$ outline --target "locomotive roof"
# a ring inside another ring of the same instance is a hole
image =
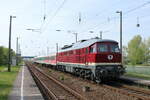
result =
[[[72,50],[84,48],[89,46],[97,42],[114,42],[118,43],[118,42],[113,40],[107,39],[93,38],[95,39],[90,39],[82,41],[80,41],[69,46],[67,47],[69,48],[64,48],[59,50],[59,52],[62,52]]]

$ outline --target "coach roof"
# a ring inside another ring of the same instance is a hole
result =
[[[64,48],[58,51],[61,52],[72,50],[84,48],[89,46],[97,42],[116,42],[117,44],[117,41],[112,40],[108,39],[104,39],[94,38],[93,39],[83,40],[82,42],[82,40],[76,43],[75,43],[68,48],[64,49]]]

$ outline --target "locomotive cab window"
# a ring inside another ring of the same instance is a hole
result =
[[[108,46],[105,44],[98,44],[97,48],[98,52],[108,52]]]
[[[117,44],[113,44],[111,45],[110,46],[110,51],[113,52],[119,52],[119,48]]]

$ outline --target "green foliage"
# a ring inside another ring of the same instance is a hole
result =
[[[11,72],[6,72],[8,71],[4,69],[6,69],[6,66],[0,66],[0,100],[8,100],[8,96],[12,88],[13,84],[14,81],[16,77],[18,72],[19,72],[19,68],[21,67],[14,67],[13,65],[12,70]]]
[[[61,79],[59,80],[64,80],[65,79],[63,75],[62,74],[59,78]]]
[[[144,40],[141,47],[144,53],[143,62],[145,64],[147,64],[149,59],[150,59],[150,51],[149,47],[150,43],[149,45],[147,40]]]
[[[7,64],[8,58],[8,49],[1,46],[0,49],[0,65],[4,65]]]
[[[147,63],[149,58],[150,58],[150,53],[149,55],[150,52],[149,47],[150,43],[149,45],[150,39],[148,40],[146,40],[142,41],[142,37],[139,35],[135,36],[128,44],[127,53],[127,57],[131,64],[133,65]]]
[[[0,46],[0,65],[6,65],[8,62],[8,50],[9,52],[8,48],[6,48],[2,46]],[[11,51],[11,55],[14,56],[15,56],[15,52],[12,50]]]
[[[128,64],[129,62],[129,60],[127,56],[128,54],[127,53],[127,49],[128,51],[127,47],[123,46],[123,62],[124,64]]]

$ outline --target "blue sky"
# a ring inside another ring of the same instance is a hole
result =
[[[60,47],[66,44],[70,44],[76,41],[73,32],[78,32],[78,40],[92,38],[98,36],[100,31],[108,31],[103,34],[103,38],[108,39],[113,39],[119,41],[119,14],[116,13],[117,10],[123,10],[123,44],[125,45],[136,35],[140,34],[144,38],[148,38],[150,35],[150,3],[140,8],[139,6],[145,3],[150,2],[150,0],[64,0],[7,0],[0,0],[0,10],[1,14],[0,19],[0,45],[8,47],[8,40],[9,18],[10,15],[14,15],[18,18],[12,19],[12,47],[15,51],[16,45],[16,38],[19,37],[19,41],[21,46],[22,55],[46,55],[48,50],[48,54],[52,53],[56,51],[56,43],[58,43]],[[27,28],[41,29],[41,32],[34,32],[26,30]],[[139,17],[139,22],[141,26],[136,28],[137,21],[137,17]],[[78,20],[79,16],[79,11],[81,14],[81,18],[82,20],[80,24]],[[131,13],[125,13],[137,7],[137,9],[130,12]],[[46,19],[44,22],[43,17],[46,13]],[[94,33],[89,33],[89,31],[94,31]],[[44,1],[47,2],[44,7]],[[60,32],[56,32],[59,28]],[[70,33],[66,32],[70,30]],[[49,50],[46,49],[49,48]]]

